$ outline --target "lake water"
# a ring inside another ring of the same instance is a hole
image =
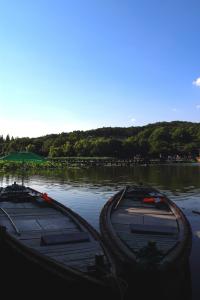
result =
[[[193,231],[193,245],[190,260],[190,268],[192,283],[192,300],[200,299],[200,282],[199,278],[200,272],[200,260],[199,256],[200,250],[200,214],[196,214],[192,211],[200,211],[200,164],[174,164],[172,165],[136,166],[128,168],[124,167],[84,168],[73,168],[65,170],[52,170],[37,172],[27,172],[24,176],[24,184],[42,192],[46,192],[52,197],[64,204],[78,213],[83,217],[99,231],[99,214],[105,202],[115,193],[126,185],[137,184],[141,182],[153,186],[163,192],[182,209],[190,221]],[[20,183],[22,179],[20,173],[12,173],[8,174],[0,174],[1,187],[14,182]]]

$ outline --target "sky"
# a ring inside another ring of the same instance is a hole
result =
[[[185,121],[200,122],[200,0],[80,0],[14,0],[0,0],[0,135],[23,136],[35,137],[53,133],[69,132],[75,130],[84,130],[110,126],[115,127],[141,126],[160,121],[184,120]]]

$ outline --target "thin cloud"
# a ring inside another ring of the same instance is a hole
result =
[[[198,87],[200,87],[200,77],[199,77],[191,83],[194,83],[192,84]]]
[[[177,112],[177,108],[172,108],[173,113],[174,112]]]
[[[131,121],[133,123],[137,122],[136,121],[136,119],[135,118],[131,118],[130,122]]]
[[[196,109],[200,109],[200,104],[198,104],[197,106],[196,104]]]

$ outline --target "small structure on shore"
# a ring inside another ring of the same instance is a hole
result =
[[[25,162],[33,162],[40,163],[45,161],[45,158],[35,153],[31,152],[27,152],[23,151],[25,152],[14,152],[2,157],[0,157],[0,160],[9,161],[20,162],[24,163]]]

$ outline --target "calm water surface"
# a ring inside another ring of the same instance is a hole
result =
[[[153,186],[163,192],[181,207],[191,223],[193,231],[193,242],[192,253],[190,259],[190,269],[192,281],[192,288],[193,294],[192,299],[200,299],[200,281],[199,277],[200,273],[200,215],[193,213],[194,210],[200,212],[200,164],[175,165],[145,166],[137,166],[129,168],[122,167],[92,168],[81,168],[62,170],[57,170],[45,171],[34,173],[26,173],[24,179],[24,184],[43,192],[47,192],[52,197],[64,204],[78,213],[94,226],[99,231],[99,216],[101,209],[106,201],[116,192],[128,184],[137,184],[141,182]],[[16,173],[0,174],[1,186],[13,183],[13,181],[21,182],[21,175]]]

